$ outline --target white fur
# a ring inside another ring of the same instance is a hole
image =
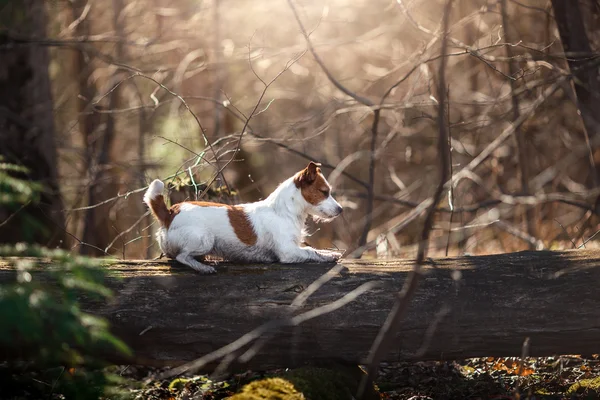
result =
[[[156,234],[160,247],[164,254],[202,273],[214,273],[215,269],[198,261],[193,257],[207,255],[217,255],[234,262],[271,262],[294,263],[317,262],[335,262],[341,257],[342,253],[325,250],[318,250],[308,247],[300,247],[303,236],[303,230],[307,216],[311,215],[319,220],[330,220],[341,214],[342,208],[331,195],[315,206],[305,200],[299,188],[294,185],[293,177],[285,181],[266,199],[258,202],[239,205],[245,211],[257,237],[256,245],[248,246],[240,241],[231,226],[226,207],[204,207],[182,202],[179,213],[175,216],[168,230],[163,228]],[[164,186],[159,180],[154,180],[143,199],[149,205],[149,200],[161,194]]]
[[[155,179],[150,185],[143,198],[143,201],[147,204],[149,204],[150,200],[155,198],[160,195],[162,195],[162,193],[164,189],[164,183],[158,179]]]

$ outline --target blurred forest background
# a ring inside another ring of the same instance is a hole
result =
[[[265,0],[0,0],[0,153],[4,161],[27,166],[29,179],[43,182],[46,189],[37,203],[3,205],[0,209],[0,242],[26,241],[72,249],[86,255],[144,258],[158,256],[153,221],[141,200],[146,185],[157,176],[169,182],[171,203],[198,198],[229,203],[255,201],[267,196],[277,184],[305,166],[309,160],[320,161],[338,200],[345,208],[344,216],[329,224],[309,225],[311,246],[345,248],[351,256],[412,256],[422,225],[422,211],[439,178],[437,145],[437,90],[443,1],[437,0],[274,1]],[[600,144],[599,2],[595,0],[456,0],[452,9],[446,77],[447,117],[450,129],[452,178],[436,217],[430,245],[431,255],[495,253],[519,250],[591,246],[598,227]]]

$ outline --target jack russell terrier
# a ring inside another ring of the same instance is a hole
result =
[[[340,252],[301,247],[306,218],[310,214],[316,221],[329,221],[341,214],[343,209],[331,195],[331,187],[321,172],[320,165],[311,161],[307,167],[282,183],[265,199],[261,201],[233,206],[224,204],[194,201],[186,201],[167,208],[163,197],[164,183],[158,179],[153,181],[144,196],[144,200],[160,225],[157,238],[161,250],[167,257],[175,259],[201,273],[216,273],[215,269],[198,261],[193,257],[209,255],[219,256],[233,262],[258,263],[307,263],[311,262],[324,263],[335,262],[342,256]]]

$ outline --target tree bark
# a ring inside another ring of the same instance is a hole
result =
[[[296,296],[306,291],[310,284],[331,269],[332,265],[217,265],[217,275],[200,275],[177,263],[142,261],[120,262],[108,267],[112,275],[106,282],[116,295],[110,303],[100,304],[81,298],[87,311],[107,317],[112,324],[112,330],[130,345],[138,358],[135,362],[176,365],[202,356],[230,343],[265,323],[298,315],[336,301],[367,282],[373,282],[374,288],[333,312],[308,320],[297,326],[282,323],[275,330],[275,334],[243,368],[291,367],[308,363],[336,360],[359,363],[364,361],[370,346],[413,265],[410,260],[374,261],[344,261],[326,284],[308,298],[305,304],[293,309],[291,305]],[[396,345],[383,361],[436,359],[443,360],[485,356],[520,356],[524,339],[530,338],[530,356],[547,356],[557,354],[588,354],[600,352],[600,292],[597,288],[600,277],[600,251],[584,250],[565,252],[524,252],[512,254],[430,260],[424,270],[426,274],[397,336]],[[0,284],[14,281],[16,273],[7,260],[0,260]],[[43,267],[31,273],[35,282],[47,279]],[[210,362],[204,369],[215,367]]]
[[[506,47],[507,62],[510,79],[512,114],[512,123],[520,118],[520,103],[517,93],[517,84],[516,80],[519,69],[518,65],[514,58],[513,48],[510,44],[516,43],[509,26],[508,8],[506,0],[500,0],[500,8],[505,39],[509,44]],[[518,165],[521,184],[521,190],[523,195],[530,195],[529,184],[529,155],[525,131],[518,127],[515,130],[514,135],[517,152]],[[534,220],[534,209],[528,206],[523,206],[523,220],[527,234],[532,237],[536,236]],[[530,242],[529,249],[534,251],[535,245]]]
[[[109,77],[106,92],[110,92],[104,105],[92,105],[99,90],[94,83],[90,82],[91,75],[95,73],[95,64],[85,60],[91,57],[89,53],[81,52],[79,56],[79,85],[81,94],[84,100],[80,105],[80,128],[86,144],[86,163],[88,180],[87,197],[88,205],[94,207],[85,211],[82,241],[93,246],[84,245],[80,247],[80,254],[100,256],[106,254],[102,250],[111,242],[115,234],[115,222],[110,217],[114,204],[106,204],[98,205],[117,194],[120,180],[117,176],[112,160],[111,153],[117,134],[117,126],[116,115],[109,113],[101,114],[95,111],[102,109],[106,111],[120,108],[121,89],[119,83],[122,76],[122,72],[116,72]],[[112,0],[112,7],[113,16],[112,25],[116,36],[125,42],[126,38],[122,13],[124,9],[123,0]],[[90,21],[85,19],[76,27],[79,37],[86,37],[90,35],[91,28]],[[119,41],[115,45],[115,58],[120,62],[125,62],[125,55],[123,43]],[[77,0],[74,4],[75,15],[80,15],[88,4],[88,0]],[[101,134],[97,134],[99,130],[103,130]]]
[[[83,48],[78,51],[74,63],[75,76],[77,76],[78,90],[77,96],[79,131],[82,137],[85,164],[80,177],[81,181],[87,181],[87,206],[99,203],[96,199],[96,176],[100,167],[97,162],[97,155],[101,136],[96,131],[103,123],[102,115],[96,112],[92,104],[98,92],[96,81],[92,77],[95,70],[95,58],[92,51]],[[105,205],[84,211],[82,238],[83,242],[96,244],[96,240],[108,243],[109,233],[107,223],[101,224],[96,220],[106,219],[110,211],[110,205]],[[94,9],[94,4],[86,0],[73,0],[72,5],[72,23],[77,22],[74,29],[74,36],[85,38],[91,36],[91,17],[92,11],[87,11],[85,18],[86,8]],[[92,248],[84,245],[78,250],[84,254],[99,254]],[[95,233],[95,239],[90,238],[91,233]]]
[[[598,62],[592,67],[588,65],[595,56],[585,29],[585,25],[580,6],[579,0],[552,0],[554,15],[569,68],[575,77],[575,91],[578,107],[580,111],[586,134],[590,139],[600,134],[600,72]],[[593,184],[597,186],[600,173],[600,154],[595,154],[592,161],[596,167],[592,172]],[[591,149],[592,152],[597,153],[597,149]]]
[[[46,11],[43,2],[35,0],[24,0],[12,3],[13,17],[11,31],[0,29],[0,155],[8,162],[21,165],[29,169],[28,179],[41,182],[45,188],[39,203],[29,205],[21,210],[4,225],[0,228],[0,242],[13,243],[21,241],[34,242],[51,246],[61,246],[64,242],[64,223],[63,206],[58,181],[57,157],[54,132],[53,102],[50,84],[48,51],[44,46],[19,40],[14,35],[42,39],[46,38]],[[19,207],[8,205],[0,205],[0,223],[4,222],[16,212]],[[27,221],[36,221],[35,228],[31,225],[27,226]]]

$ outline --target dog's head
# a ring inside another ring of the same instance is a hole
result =
[[[310,162],[306,168],[299,172],[294,177],[294,182],[296,186],[300,191],[304,199],[308,205],[307,207],[309,214],[319,220],[330,220],[340,215],[343,209],[340,205],[331,195],[331,187],[323,175],[320,168],[320,164]]]

